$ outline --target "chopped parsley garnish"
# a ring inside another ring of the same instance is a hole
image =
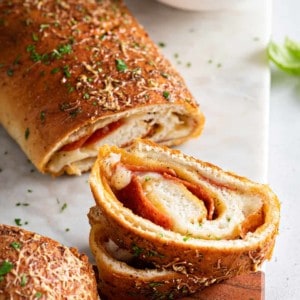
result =
[[[63,212],[67,207],[67,203],[64,203],[61,208],[60,211]]]
[[[67,54],[71,54],[72,52],[72,45],[70,44],[64,44],[66,45],[62,45],[58,46],[58,48],[53,50],[51,54],[52,58],[59,59],[64,55]]]
[[[127,65],[126,64],[123,60],[119,59],[116,59],[116,66],[118,71],[123,72],[128,69]]]
[[[32,34],[32,40],[36,42],[39,41],[39,38],[37,34],[33,33]]]
[[[29,128],[26,128],[25,132],[25,136],[24,134],[26,140],[29,138],[30,132]]]
[[[21,279],[20,285],[23,287],[27,284],[28,280],[28,279],[26,274],[22,274]]]
[[[87,100],[91,97],[90,96],[89,93],[84,93],[83,98]]]
[[[163,47],[162,48],[166,46],[167,45],[163,42],[160,42],[158,43],[159,47]]]
[[[12,270],[13,266],[14,265],[10,262],[5,260],[5,262],[4,260],[0,266],[0,282],[3,281],[4,277],[3,276],[7,274]]]
[[[40,31],[44,31],[43,30],[50,27],[50,25],[48,24],[41,24],[40,27]]]
[[[166,91],[163,91],[163,97],[166,99],[170,99],[170,92]]]
[[[65,78],[70,78],[71,76],[70,69],[69,71],[69,66],[67,65],[63,67],[63,74],[67,77]]]
[[[162,282],[150,282],[149,285],[150,287],[154,287],[161,286],[165,283]]]
[[[46,115],[45,111],[41,111],[40,114],[40,119],[43,123],[45,120],[45,115]]]
[[[15,242],[15,241],[11,243],[10,246],[16,250],[22,249],[21,248],[21,244],[19,242]]]
[[[44,62],[48,62],[49,58],[48,54],[39,54],[36,50],[35,45],[31,45],[33,44],[26,46],[26,50],[29,54],[30,52],[30,57],[33,62],[40,62],[38,61]]]
[[[18,65],[20,62],[21,56],[22,55],[18,54],[15,59],[13,63],[13,65]]]
[[[16,225],[18,226],[22,226],[22,223],[20,218],[15,218],[14,220]]]
[[[23,202],[24,203],[19,202],[15,204],[17,205],[15,206],[29,206],[29,203]]]
[[[60,68],[59,67],[55,67],[57,68],[54,68],[51,70],[51,74],[55,74],[59,72],[60,70]]]
[[[7,75],[10,77],[12,77],[14,74],[14,70],[12,69],[8,69],[7,71]]]
[[[43,295],[43,293],[39,292],[35,292],[37,293],[33,296],[37,299],[40,299]]]
[[[135,257],[139,257],[140,255],[143,251],[143,249],[138,246],[134,244],[132,247],[133,252],[133,256]]]
[[[161,76],[167,79],[169,78],[169,74],[165,73],[161,73]]]
[[[52,52],[48,53],[41,54],[36,51],[36,46],[31,44],[26,47],[26,52],[30,53],[30,57],[33,62],[42,62],[46,64],[49,64],[51,60],[58,59],[62,58],[64,55],[72,53],[72,46],[71,44],[67,44],[58,46],[58,48],[53,50]],[[32,36],[32,37],[35,42],[37,38],[39,37],[35,35]]]
[[[185,236],[183,239],[184,242],[188,241],[190,238],[190,236]]]
[[[22,226],[23,224],[22,225],[22,220],[19,218],[15,218],[14,220],[16,225],[18,226]],[[25,220],[24,225],[27,225],[28,223],[28,221],[26,221]]]

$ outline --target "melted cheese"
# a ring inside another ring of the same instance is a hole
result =
[[[119,128],[95,143],[81,148],[69,151],[59,151],[55,153],[49,162],[47,168],[53,173],[59,173],[63,170],[70,169],[72,173],[79,175],[84,171],[90,168],[97,155],[99,147],[105,144],[121,146],[126,145],[136,138],[147,136],[153,127],[155,127],[153,134],[148,137],[155,141],[166,141],[186,136],[190,130],[190,126],[180,119],[178,115],[174,113],[172,109],[164,107],[161,107],[159,111],[150,111],[147,113],[129,116],[124,119],[124,124]],[[80,134],[76,133],[69,138],[64,144],[68,144],[68,142],[78,139],[86,134],[87,130],[86,127]],[[109,123],[107,119],[104,124],[103,122],[93,125],[93,132]],[[86,161],[86,166],[79,163],[81,161]],[[87,158],[93,158],[93,160],[87,160]],[[110,121],[114,122],[117,120],[112,120]]]

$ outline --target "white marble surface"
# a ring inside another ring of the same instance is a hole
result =
[[[262,181],[266,180],[266,154],[269,88],[269,72],[265,52],[270,30],[270,1],[252,0],[251,5],[247,10],[207,12],[189,12],[169,8],[151,1],[127,0],[135,14],[157,43],[161,42],[166,43],[162,50],[165,54],[175,65],[182,74],[195,97],[198,101],[206,116],[206,127],[202,136],[198,139],[186,144],[180,148],[185,152],[205,160],[211,161],[223,167],[247,176],[255,180]],[[191,63],[190,68],[186,65]]]
[[[161,49],[180,71],[194,95],[198,100],[206,116],[206,125],[203,135],[198,139],[191,141],[180,147],[184,152],[260,182],[267,182],[269,99],[269,70],[265,50],[269,38],[271,9],[269,0],[252,0],[251,6],[244,10],[205,12],[188,12],[170,8],[151,0],[126,0],[129,6],[147,30],[155,42],[166,45]],[[38,173],[17,146],[0,126],[0,223],[14,224],[16,217],[20,219],[24,228],[50,236],[67,245],[77,246],[79,250],[88,253],[88,235],[89,227],[86,215],[90,206],[94,203],[87,183],[88,175],[80,177],[63,177],[56,179]],[[290,187],[290,197],[294,196],[289,180],[286,176],[296,176],[297,170],[285,170],[284,154],[279,151],[289,150],[291,159],[296,155],[299,148],[299,140],[288,140],[298,144],[298,148],[290,149],[287,144],[282,145],[279,138],[284,136],[284,127],[277,127],[284,118],[280,113],[281,109],[271,114],[270,160],[269,180],[283,198],[284,187]],[[283,219],[284,231],[275,252],[275,261],[270,263],[271,267],[267,269],[267,284],[266,289],[267,299],[297,299],[295,298],[273,298],[282,293],[273,289],[280,289],[278,281],[284,277],[286,286],[296,278],[287,273],[282,277],[282,264],[286,261],[284,245],[295,241],[283,234],[296,229],[296,224],[286,223]],[[297,91],[296,81],[289,92],[282,88],[292,84],[285,76],[276,73],[271,96],[275,98],[274,104],[278,106],[283,105],[287,115],[289,112],[288,103],[280,103],[280,93],[289,97],[294,110],[299,110],[300,103],[293,99]],[[281,160],[279,164],[275,161],[278,156]],[[280,180],[284,171],[285,181]],[[287,213],[287,208],[283,206],[283,213]],[[299,124],[299,117],[294,120]],[[276,6],[281,7],[278,0]],[[290,120],[288,114],[285,119]],[[286,222],[291,222],[287,217]],[[295,262],[289,262],[294,266]]]

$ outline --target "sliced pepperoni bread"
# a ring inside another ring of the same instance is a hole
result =
[[[223,170],[216,166],[185,155],[179,151],[155,144],[149,141],[138,140],[127,150],[104,145],[100,150],[98,158],[91,172],[90,184],[97,206],[106,222],[106,234],[121,248],[127,250],[144,262],[153,264],[157,270],[170,270],[183,274],[190,274],[200,278],[213,278],[217,281],[259,269],[263,262],[271,257],[279,225],[280,209],[278,198],[267,185],[259,184],[248,179]]]
[[[176,272],[172,270],[157,269],[154,265],[147,264],[137,258],[136,253],[131,253],[127,250],[120,248],[115,244],[107,233],[106,228],[110,225],[106,223],[98,206],[91,208],[88,216],[92,227],[90,233],[90,246],[95,259],[98,271],[98,285],[100,293],[109,299],[127,300],[136,299],[142,300],[157,299],[173,299],[191,294],[204,288],[212,283],[216,282],[216,278],[198,277],[193,275]]]

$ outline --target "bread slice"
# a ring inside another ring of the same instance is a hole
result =
[[[75,248],[68,248],[49,238],[17,227],[1,224],[0,226],[0,299],[74,299],[98,300],[98,296],[96,280],[91,263],[89,264],[87,256],[83,254],[79,254]]]
[[[96,203],[108,225],[105,231],[119,247],[127,249],[140,259],[155,265],[157,269],[171,270],[185,274],[192,274],[199,277],[212,277],[217,280],[229,278],[238,274],[257,270],[265,260],[270,259],[279,227],[280,209],[278,198],[267,185],[255,183],[244,177],[225,171],[213,165],[188,156],[178,151],[143,140],[138,140],[127,150],[115,147],[105,146],[100,149],[98,157],[90,176],[90,184]],[[151,180],[156,182],[152,185],[148,185]],[[200,203],[196,204],[195,197]],[[147,196],[151,190],[151,197]]]
[[[96,206],[91,208],[88,215],[91,226],[90,237],[90,246],[95,259],[98,271],[98,285],[100,294],[105,296],[105,299],[113,299],[124,300],[137,299],[141,300],[158,299],[173,299],[185,296],[201,290],[212,283],[216,282],[216,278],[202,278],[189,274],[178,273],[172,270],[158,270],[150,265],[137,260],[135,256],[124,249],[119,248],[111,239],[106,230],[108,225],[102,215],[99,207]]]
[[[41,2],[35,1],[0,1],[0,8],[0,93],[0,122],[21,147],[38,170],[56,175],[64,173],[79,174],[90,169],[97,155],[98,149],[103,144],[126,146],[135,138],[147,138],[166,145],[177,145],[200,134],[204,124],[204,117],[183,79],[169,62],[163,56],[143,28],[132,15],[121,0],[88,0],[74,0],[56,1],[46,0]]]

